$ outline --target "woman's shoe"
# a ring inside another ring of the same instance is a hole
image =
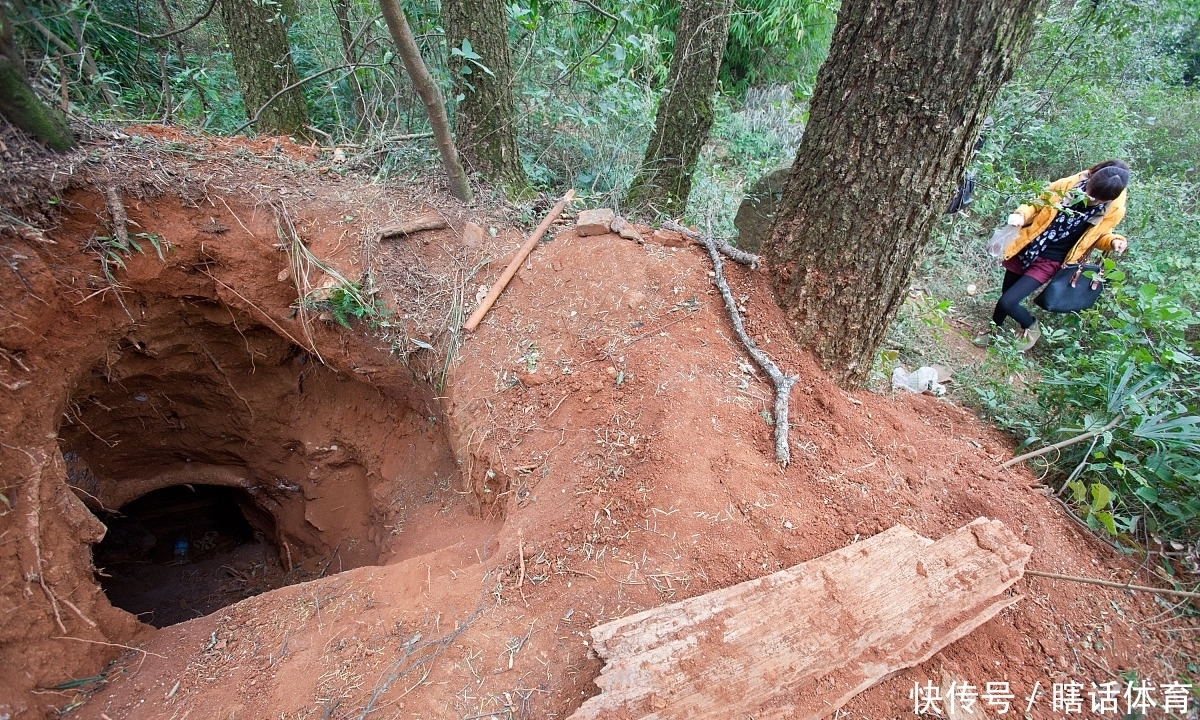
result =
[[[980,348],[989,348],[995,340],[996,334],[995,328],[979,335],[978,335],[971,340],[972,344]]]
[[[1026,352],[1033,347],[1041,336],[1041,332],[1037,322],[1035,320],[1034,324],[1024,330],[1019,336],[1018,347],[1021,352]]]

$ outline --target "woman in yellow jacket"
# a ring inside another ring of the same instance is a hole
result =
[[[1002,265],[1005,269],[1002,291],[993,314],[994,332],[1000,328],[1008,316],[1020,324],[1021,350],[1029,350],[1041,335],[1035,319],[1020,303],[1053,276],[1062,265],[1082,262],[1094,249],[1123,253],[1127,248],[1126,238],[1111,232],[1124,216],[1129,169],[1121,160],[1106,160],[1076,175],[1060,179],[1051,184],[1034,203],[1021,205],[1008,219],[1008,225],[1020,228],[1016,238],[1004,249]]]

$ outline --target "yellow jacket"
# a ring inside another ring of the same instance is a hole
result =
[[[1084,172],[1057,180],[1045,189],[1036,204],[1023,204],[1015,211],[1024,217],[1024,223],[1015,239],[1005,248],[1003,259],[1008,260],[1016,255],[1049,226],[1059,211],[1059,205],[1071,189],[1088,175]],[[1106,252],[1112,250],[1112,241],[1125,237],[1111,232],[1125,215],[1127,192],[1123,192],[1110,203],[1100,222],[1086,230],[1065,258],[1064,264],[1074,264],[1086,259],[1093,249],[1099,249]]]

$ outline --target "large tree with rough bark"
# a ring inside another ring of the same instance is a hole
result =
[[[682,215],[690,193],[695,165],[714,120],[713,95],[716,89],[722,56],[728,35],[731,0],[683,0],[669,73],[667,90],[657,110],[654,130],[639,171],[626,197],[626,206],[635,211],[655,211],[673,216]]]
[[[257,132],[269,134],[306,135],[309,115],[287,38],[286,4],[256,0],[220,0],[220,12],[247,115]]]
[[[504,186],[512,192],[522,195],[528,188],[528,179],[522,166],[517,143],[513,81],[506,9],[503,0],[442,0],[442,16],[449,54],[449,68],[458,100],[454,112],[456,144],[468,166],[492,182]]]
[[[45,103],[38,97],[29,83],[24,71],[23,61],[13,40],[12,25],[4,11],[0,7],[0,114],[11,123],[53,150],[64,151],[74,147],[75,141],[64,116],[54,107]]]
[[[865,381],[883,338],[907,294],[910,275],[967,160],[972,145],[995,96],[1029,41],[1042,0],[843,0],[828,59],[819,71],[807,125],[766,248],[777,295],[796,336],[841,383],[852,386]]]

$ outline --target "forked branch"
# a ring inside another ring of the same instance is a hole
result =
[[[754,360],[770,378],[775,388],[774,416],[775,448],[776,462],[786,468],[790,462],[788,405],[791,388],[800,380],[798,376],[784,375],[771,359],[764,353],[746,333],[733,295],[723,275],[721,254],[756,268],[758,257],[727,245],[723,249],[711,238],[672,222],[663,223],[664,228],[680,232],[700,242],[708,252],[714,268],[715,282],[722,295],[736,334]]]

